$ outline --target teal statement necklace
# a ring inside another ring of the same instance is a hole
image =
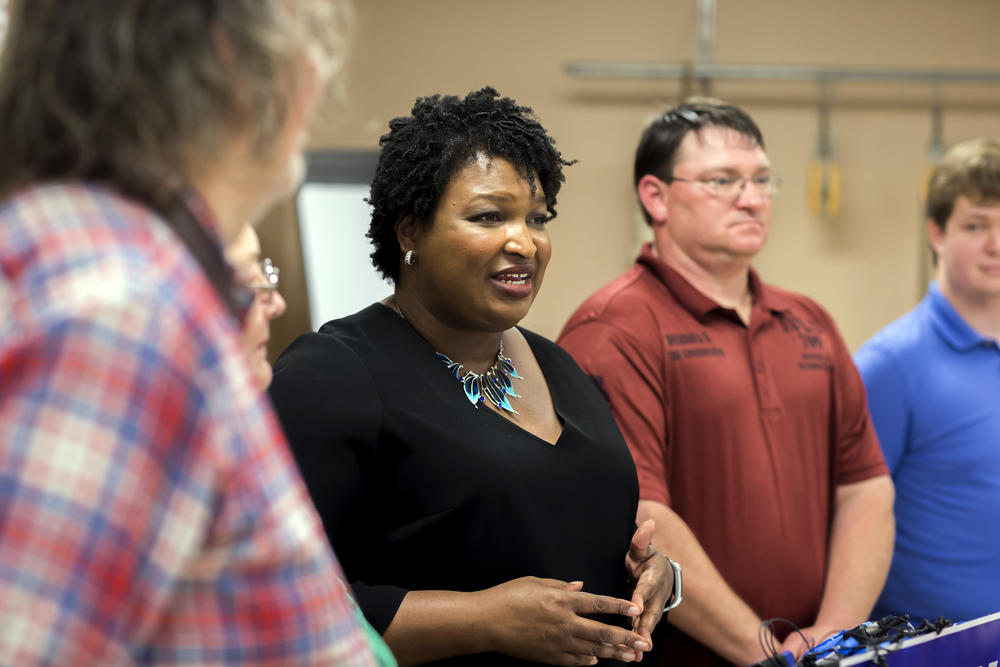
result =
[[[437,356],[460,383],[468,400],[477,408],[482,403],[487,400],[497,408],[516,415],[520,414],[513,408],[508,398],[521,398],[514,390],[511,378],[523,379],[517,372],[510,358],[505,356],[502,339],[498,345],[497,359],[483,375],[469,370],[462,374],[463,365],[450,359],[447,355],[435,351]],[[406,319],[399,306],[394,300],[395,309],[402,319]]]

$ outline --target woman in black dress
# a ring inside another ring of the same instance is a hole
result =
[[[638,487],[633,462],[602,395],[565,352],[549,341],[518,326],[539,290],[551,250],[546,226],[552,218],[565,162],[529,109],[487,87],[464,98],[435,96],[418,99],[410,117],[395,118],[385,136],[371,191],[373,262],[395,285],[394,296],[297,339],[276,363],[272,396],[309,489],[362,610],[403,664],[508,665],[536,662],[569,665],[638,660],[651,645],[650,633],[674,593],[672,564],[650,545],[652,525],[634,526]]]

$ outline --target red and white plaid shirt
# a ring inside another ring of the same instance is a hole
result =
[[[0,203],[0,664],[102,665],[135,664],[375,664],[340,581],[342,576],[266,399],[254,389],[238,344],[238,326],[180,241],[152,211],[105,188],[73,183],[31,187]]]

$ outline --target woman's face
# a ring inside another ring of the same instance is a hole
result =
[[[261,265],[260,248],[258,237],[253,227],[246,224],[226,249],[226,257],[234,269],[238,282],[254,290],[254,300],[243,322],[242,337],[244,351],[255,387],[262,392],[270,383],[272,376],[272,369],[267,357],[267,345],[270,333],[269,322],[282,314],[286,307],[285,301],[277,291],[276,287],[268,282]]]
[[[549,217],[544,194],[537,182],[534,195],[530,185],[506,159],[479,154],[458,170],[445,188],[431,220],[416,226],[409,246],[415,250],[416,260],[412,267],[402,266],[403,279],[426,308],[442,323],[453,328],[483,331],[502,331],[516,324],[526,315],[539,290],[551,253],[550,239],[545,227]]]

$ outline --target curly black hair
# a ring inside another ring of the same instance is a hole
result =
[[[493,87],[485,87],[464,97],[435,95],[416,99],[410,116],[393,118],[389,124],[390,131],[380,138],[381,150],[367,201],[372,207],[371,223],[367,236],[375,247],[370,256],[375,267],[385,278],[398,282],[401,253],[396,234],[397,225],[409,215],[424,225],[430,221],[443,191],[458,170],[480,154],[506,159],[530,185],[534,194],[539,185],[545,196],[548,213],[554,218],[557,193],[565,179],[561,168],[576,162],[564,160],[554,141],[536,119],[531,108],[519,105],[511,98],[501,97]]]

